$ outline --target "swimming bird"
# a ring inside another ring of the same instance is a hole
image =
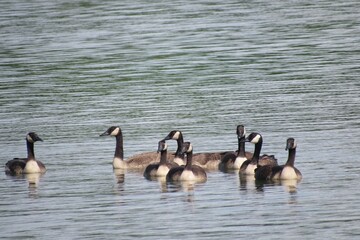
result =
[[[123,136],[121,128],[118,126],[113,126],[109,128],[103,133],[99,136],[114,136],[116,139],[116,146],[113,160],[112,164],[114,169],[139,169],[137,170],[145,169],[147,165],[151,163],[155,163],[158,159],[158,153],[154,151],[155,152],[147,152],[134,155],[126,160],[124,160],[123,140]]]
[[[277,164],[277,159],[273,156],[275,155],[267,155],[265,154],[260,157],[261,148],[262,148],[263,139],[261,134],[254,132],[247,137],[243,140],[241,141],[250,142],[254,144],[255,144],[255,148],[253,156],[251,160],[247,160],[241,165],[240,170],[240,174],[253,175],[256,173],[254,171],[258,166],[271,165],[275,166],[279,164]]]
[[[207,175],[204,169],[197,165],[193,165],[192,163],[193,151],[193,147],[191,143],[189,142],[185,142],[182,144],[182,148],[180,152],[181,154],[185,154],[186,153],[187,158],[185,166],[181,166],[170,169],[170,170],[166,176],[166,180],[171,182],[172,181],[185,181],[198,182],[196,183],[202,182],[206,182],[207,180]]]
[[[217,170],[222,156],[226,154],[228,152],[209,152],[207,153],[197,153],[193,154],[193,158],[192,160],[194,165],[196,165],[200,166],[205,169],[212,170]],[[181,153],[182,145],[184,142],[184,140],[182,132],[178,130],[173,130],[162,140],[176,140],[177,142],[177,150],[175,153],[174,162],[176,162],[179,166],[185,164],[184,158],[184,154]]]
[[[287,141],[285,150],[288,150],[288,157],[287,161],[284,165],[273,167],[272,170],[270,177],[271,180],[300,180],[302,179],[302,175],[300,171],[294,166],[296,153],[297,144],[294,138],[288,138]]]
[[[162,140],[163,141],[159,141],[158,146],[158,153],[160,153],[160,162],[158,163],[149,164],[146,168],[144,172],[144,177],[148,179],[150,179],[154,177],[162,177],[166,176],[170,169],[179,165],[173,162],[169,162],[167,159],[167,146],[166,142]]]
[[[229,152],[224,155],[221,159],[221,161],[219,165],[219,169],[223,171],[232,170],[239,170],[244,161],[251,159],[253,155],[253,154],[249,152],[245,152],[245,139],[246,131],[244,126],[242,125],[238,125],[237,127],[237,131],[236,131],[238,138],[238,148],[237,152]]]
[[[7,162],[5,166],[5,170],[6,174],[15,175],[26,173],[44,173],[46,172],[46,168],[44,164],[40,161],[36,160],[34,150],[34,143],[37,141],[44,141],[34,132],[29,132],[26,137],[27,154],[27,158],[14,158],[14,159]]]

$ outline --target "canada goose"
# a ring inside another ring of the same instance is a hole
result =
[[[116,145],[115,152],[112,164],[114,169],[145,169],[147,165],[151,163],[155,163],[157,161],[158,157],[158,156],[157,152],[148,152],[137,154],[129,158],[125,161],[124,159],[123,142],[123,137],[122,132],[120,127],[116,126],[112,126],[107,130],[99,136],[115,136],[116,140]]]
[[[227,153],[221,158],[221,162],[219,165],[219,169],[223,171],[232,170],[239,170],[243,162],[252,158],[253,154],[249,152],[245,152],[245,139],[246,131],[244,126],[242,125],[238,125],[237,127],[237,131],[236,131],[238,138],[238,148],[237,152],[231,152]]]
[[[160,162],[158,163],[149,164],[146,168],[144,172],[144,177],[148,179],[150,179],[154,177],[161,177],[166,176],[170,169],[179,165],[173,162],[168,162],[167,157],[167,146],[166,142],[162,140],[163,141],[159,141],[158,146],[158,154],[160,151]]]
[[[182,153],[181,154],[182,146],[183,142],[184,144],[183,136],[181,132],[182,131],[174,130],[170,132],[162,141],[171,140],[176,140],[177,142],[177,148],[173,161],[179,165],[179,166],[184,165],[185,165],[184,156],[186,154]]]
[[[302,179],[302,175],[300,171],[295,167],[294,166],[296,151],[297,144],[294,138],[288,138],[287,141],[285,150],[288,150],[288,157],[287,161],[284,165],[273,167],[272,170],[270,178],[272,180],[300,180]]]
[[[26,137],[27,153],[27,158],[14,158],[14,159],[7,162],[5,168],[5,172],[8,174],[12,175],[16,175],[26,173],[45,173],[46,171],[45,165],[42,162],[35,159],[34,147],[34,143],[37,141],[44,141],[34,132],[29,132]]]
[[[205,169],[212,170],[217,170],[222,156],[226,154],[228,152],[210,152],[208,153],[197,153],[193,154],[193,164],[196,165],[200,166]],[[181,154],[182,145],[184,142],[183,135],[181,131],[177,130],[173,130],[162,140],[176,140],[177,142],[177,150],[175,153],[174,162],[175,162],[180,166],[185,164],[184,158],[184,154]]]
[[[193,149],[192,144],[189,142],[184,142],[182,145],[182,149],[180,153],[182,154],[186,153],[187,159],[186,164],[185,166],[181,166],[170,169],[166,177],[167,182],[168,181],[183,181],[202,182],[206,182],[207,180],[207,175],[204,169],[199,166],[196,165],[192,165]]]
[[[250,142],[254,144],[255,144],[255,148],[253,156],[251,160],[247,160],[241,165],[240,170],[240,174],[253,175],[255,174],[255,170],[258,166],[271,165],[275,166],[279,164],[277,164],[277,159],[272,155],[266,155],[266,154],[260,157],[260,154],[262,146],[263,139],[261,135],[261,134],[254,132],[247,137],[243,140],[241,141]]]

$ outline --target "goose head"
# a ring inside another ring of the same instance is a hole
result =
[[[33,143],[37,141],[44,141],[34,132],[29,132],[26,137],[26,140],[31,143]]]
[[[254,144],[256,144],[262,141],[262,138],[261,134],[254,132],[251,133],[251,134],[246,137],[244,141],[246,142],[250,142]]]
[[[105,132],[100,135],[101,136],[116,136],[120,134],[121,134],[121,128],[117,126],[110,126],[112,127],[108,128]]]
[[[184,142],[182,145],[181,154],[187,153],[191,153],[193,150],[192,144],[189,142]]]
[[[245,127],[242,125],[238,125],[237,128],[236,132],[239,139],[244,138],[245,138],[246,132]]]
[[[295,149],[297,146],[297,144],[294,138],[288,138],[286,143],[286,147],[285,150]]]
[[[182,134],[181,131],[177,130],[174,130],[170,132],[163,140],[178,140]]]
[[[167,145],[165,141],[166,140],[161,140],[161,142],[160,140],[158,144],[158,148],[157,152],[160,153],[158,152],[163,152],[167,150]]]

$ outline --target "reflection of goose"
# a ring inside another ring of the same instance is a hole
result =
[[[255,174],[255,170],[258,166],[271,165],[276,166],[277,164],[277,159],[272,155],[264,155],[260,157],[260,154],[262,146],[263,139],[260,133],[253,132],[246,138],[242,141],[250,142],[254,144],[255,144],[255,150],[252,159],[250,160],[245,161],[240,168],[240,174],[253,175]]]
[[[301,180],[302,176],[301,172],[296,168],[294,166],[296,151],[296,142],[294,138],[288,138],[286,143],[286,147],[285,150],[288,150],[288,159],[285,165],[278,166],[274,166],[268,165],[260,167],[256,170],[255,177],[256,179],[261,180],[270,180],[268,179],[275,180]]]
[[[246,160],[251,159],[253,154],[249,153],[250,152],[245,152],[245,139],[246,131],[244,126],[243,125],[239,125],[237,126],[238,146],[238,151],[236,152],[229,152],[224,155],[221,159],[221,163],[219,165],[219,169],[223,171],[232,170],[236,170],[240,169],[241,166]]]
[[[125,171],[127,170],[123,169],[113,169],[113,171],[117,181],[117,183],[121,184],[125,182]]]
[[[207,153],[197,153],[193,154],[192,160],[194,165],[196,165],[200,166],[205,169],[211,169],[213,170],[218,169],[218,166],[220,162],[221,158],[227,152],[209,152]],[[173,130],[162,140],[176,140],[177,142],[177,152],[176,150],[175,155],[174,162],[176,162],[179,166],[185,164],[184,158],[184,154],[181,154],[181,149],[184,142],[184,140],[182,132],[178,130]]]
[[[163,140],[158,142],[158,152],[160,152],[160,162],[158,163],[154,163],[147,166],[144,172],[144,177],[148,179],[154,178],[155,177],[159,177],[166,176],[170,169],[179,165],[173,162],[168,162],[167,157],[167,146],[166,142]]]
[[[287,192],[292,193],[296,193],[297,191],[297,185],[300,180],[296,179],[282,179],[284,180],[279,180],[281,184],[285,189]]]
[[[28,182],[30,188],[31,187],[37,187],[41,176],[44,174],[41,173],[28,173],[30,174],[26,174],[26,178]]]
[[[14,158],[14,159],[7,162],[5,168],[5,172],[8,174],[14,175],[26,173],[42,173],[46,172],[46,170],[45,166],[42,162],[35,159],[34,147],[34,143],[37,141],[42,141],[42,140],[36,133],[32,132],[31,132],[26,135],[27,152],[27,158]]]
[[[256,189],[256,184],[252,175],[238,174],[238,180],[239,190],[242,191],[246,192],[246,191],[250,190],[252,191],[255,187]]]
[[[186,153],[187,157],[187,161],[185,166],[181,166],[170,169],[166,177],[167,181],[185,181],[202,182],[206,182],[207,180],[207,175],[204,169],[199,166],[195,165],[192,165],[192,158],[193,148],[190,142],[184,142],[182,145],[182,149],[180,153],[182,154]]]
[[[116,145],[115,152],[113,160],[113,168],[116,169],[143,169],[148,165],[157,161],[158,156],[157,152],[149,152],[137,154],[129,158],[125,161],[124,159],[123,142],[123,137],[122,132],[120,127],[116,126],[113,126],[99,136],[115,136],[116,140]]]

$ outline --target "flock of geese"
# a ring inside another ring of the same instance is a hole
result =
[[[115,152],[112,164],[114,169],[134,169],[144,171],[143,175],[147,179],[152,180],[160,177],[165,179],[169,182],[176,182],[189,181],[199,183],[207,181],[207,171],[218,169],[224,172],[235,171],[241,175],[252,176],[257,180],[269,181],[282,180],[302,180],[302,173],[294,166],[297,145],[294,138],[287,138],[285,151],[288,150],[288,159],[284,165],[279,165],[277,159],[272,155],[260,155],[263,141],[261,133],[253,132],[247,136],[244,125],[238,125],[236,131],[238,142],[238,147],[237,151],[221,152],[193,153],[193,145],[189,142],[184,142],[182,131],[176,130],[172,131],[163,139],[159,141],[157,152],[147,152],[134,155],[125,160],[123,146],[123,136],[121,128],[117,126],[112,126],[99,136],[113,136],[116,140],[116,145]],[[34,150],[34,143],[42,140],[36,133],[31,132],[26,135],[27,154],[27,158],[15,158],[7,162],[5,166],[5,173],[11,175],[16,175],[32,173],[46,173],[46,166],[40,161],[36,160]],[[168,152],[166,140],[177,140],[177,148],[176,152]],[[245,142],[249,142],[255,145],[254,153],[245,151]]]

